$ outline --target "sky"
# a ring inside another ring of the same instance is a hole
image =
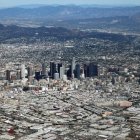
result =
[[[106,5],[140,5],[140,0],[0,0],[0,7],[11,7],[21,5],[36,4],[46,4],[44,5],[49,4],[47,5],[56,4],[78,4],[76,5],[81,4],[91,4]]]

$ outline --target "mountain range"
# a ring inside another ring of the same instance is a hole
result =
[[[0,18],[3,19],[9,19],[13,18],[24,19],[22,18],[29,19],[37,19],[56,20],[63,20],[78,19],[97,18],[107,17],[122,16],[132,16],[135,14],[140,12],[140,7],[109,7],[111,8],[95,7],[80,6],[72,5],[53,5],[51,6],[43,6],[39,7],[35,6],[30,7],[26,6],[26,8],[21,8],[25,6],[11,8],[1,9],[0,10]]]
[[[61,27],[73,29],[98,29],[110,31],[131,32],[139,33],[140,31],[140,6],[124,7],[115,7],[92,5],[25,5],[17,7],[2,9],[0,9],[0,23],[4,25],[16,25],[24,27],[39,27],[43,26],[48,27]]]

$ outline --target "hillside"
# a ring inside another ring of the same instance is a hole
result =
[[[21,40],[23,40],[28,43],[29,42],[34,42],[39,40],[43,42],[43,41],[47,40],[56,41],[64,41],[74,39],[78,40],[88,38],[96,38],[101,39],[108,40],[116,42],[128,41],[131,40],[132,37],[130,36],[125,36],[120,34],[106,33],[99,32],[93,31],[87,32],[89,31],[72,30],[60,27],[53,27],[49,28],[45,27],[34,28],[26,27],[20,27],[12,25],[10,26],[6,26],[0,25],[0,43],[4,43],[9,42],[7,43],[17,42],[21,42]]]

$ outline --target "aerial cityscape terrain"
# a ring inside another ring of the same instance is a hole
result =
[[[140,140],[140,5],[119,6],[87,5],[73,5],[75,4],[67,5],[40,5],[35,4],[33,5],[23,5],[7,8],[0,8],[0,140]]]

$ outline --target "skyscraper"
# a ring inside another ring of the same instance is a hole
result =
[[[31,84],[33,77],[33,66],[30,65],[27,69],[28,75],[28,80]]]
[[[42,65],[42,75],[45,76],[46,76],[46,64],[44,62]]]
[[[98,66],[99,65],[95,64],[93,66],[93,76],[98,76]]]
[[[75,78],[80,79],[80,64],[76,64],[75,69],[75,73],[74,71],[75,75]]]
[[[31,66],[30,65],[27,69],[28,73],[28,77],[32,76],[33,74],[33,67]]]
[[[23,63],[21,66],[21,78],[24,79],[25,77],[25,65]]]
[[[57,66],[54,62],[50,62],[50,77],[54,79],[54,73],[57,73]]]
[[[86,64],[84,64],[84,71],[85,77],[89,77],[89,66]]]
[[[62,79],[64,74],[64,66],[60,67],[60,74],[59,72],[60,79]]]
[[[98,76],[98,66],[93,63],[90,63],[89,66],[88,76],[91,77]]]
[[[81,77],[82,79],[85,78],[84,68],[83,70],[82,68]]]
[[[71,64],[71,77],[74,78],[74,74],[75,66],[75,57],[73,57]]]
[[[67,75],[68,79],[72,78],[72,69],[71,71],[72,67],[70,64],[68,71],[67,69]]]
[[[62,63],[58,63],[58,72],[60,76],[60,68],[62,67]]]

